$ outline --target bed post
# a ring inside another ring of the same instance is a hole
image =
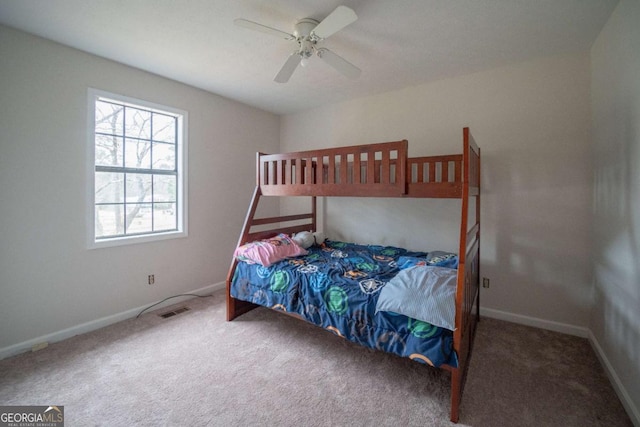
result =
[[[477,309],[476,318],[478,323],[480,320],[480,294],[479,287],[480,276],[480,244],[481,232],[480,228],[481,220],[481,149],[477,145],[471,135],[471,141],[469,142],[474,144],[477,151],[477,168],[476,173],[477,185],[476,208],[476,221],[478,225],[478,232],[477,236],[478,244],[477,254],[478,272],[478,280],[477,305]]]
[[[459,408],[474,338],[476,324],[479,319],[479,262],[480,240],[480,152],[467,127],[463,131],[462,192],[461,197],[462,201],[460,233],[459,261],[456,296],[456,316],[453,347],[458,356],[458,366],[451,369],[451,421],[457,423],[459,418]],[[475,209],[475,218],[469,230],[469,200],[472,196],[476,198]],[[477,311],[474,316],[473,309],[476,305]]]

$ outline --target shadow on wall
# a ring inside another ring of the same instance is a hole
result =
[[[584,327],[588,324],[588,317],[591,304],[589,213],[590,190],[584,168],[575,168],[576,161],[569,150],[556,150],[552,153],[539,147],[524,148],[511,151],[501,150],[498,155],[483,150],[482,228],[481,275],[492,279],[492,287],[483,293],[483,306],[543,319]]]
[[[624,374],[621,378],[632,397],[640,395],[640,309],[640,207],[640,198],[638,185],[640,174],[636,169],[640,158],[640,137],[629,124],[633,122],[625,116],[625,120],[615,120],[616,123],[627,123],[610,133],[619,136],[617,141],[602,141],[596,148],[596,164],[594,190],[594,223],[595,227],[594,272],[595,303],[592,315],[592,326],[608,356],[614,364],[617,370],[624,369]]]

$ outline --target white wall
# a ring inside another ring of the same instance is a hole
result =
[[[618,374],[617,380],[626,391],[630,410],[634,415],[636,423],[640,423],[640,26],[640,3],[636,0],[622,0],[601,32],[591,50],[594,153],[594,203],[593,208],[594,248],[593,253],[595,298],[590,327],[607,361]]]
[[[138,70],[0,26],[0,351],[69,328],[149,304],[172,295],[206,287],[224,281],[255,182],[255,151],[276,152],[279,144],[279,118],[275,115]],[[87,87],[93,87],[186,110],[189,114],[189,237],[180,239],[112,248],[86,249],[87,193],[86,187],[87,131]],[[147,274],[155,274],[155,286],[146,285]],[[277,202],[266,208],[276,214]]]
[[[491,288],[482,291],[481,301],[483,308],[540,319],[552,326],[557,322],[561,329],[585,335],[591,306],[590,221],[592,175],[590,130],[589,55],[553,57],[382,94],[283,117],[281,127],[281,147],[282,151],[408,139],[410,156],[458,153],[462,152],[462,128],[468,125],[482,151],[482,216],[481,275],[491,279]],[[459,201],[378,199],[331,199],[326,201],[328,237],[371,243],[377,242],[427,250],[441,249],[458,251]]]

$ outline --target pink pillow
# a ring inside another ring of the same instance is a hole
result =
[[[306,250],[297,245],[288,235],[282,233],[272,238],[259,241],[257,241],[243,245],[237,248],[234,255],[239,261],[243,261],[252,264],[260,264],[265,267],[269,267],[274,263],[289,257],[292,257],[309,254]]]

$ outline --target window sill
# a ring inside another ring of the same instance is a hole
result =
[[[88,245],[88,249],[95,249],[128,245],[145,243],[187,237],[187,231],[172,231],[170,232],[160,233],[148,235],[130,236],[106,239],[102,239],[95,241],[90,241]]]

